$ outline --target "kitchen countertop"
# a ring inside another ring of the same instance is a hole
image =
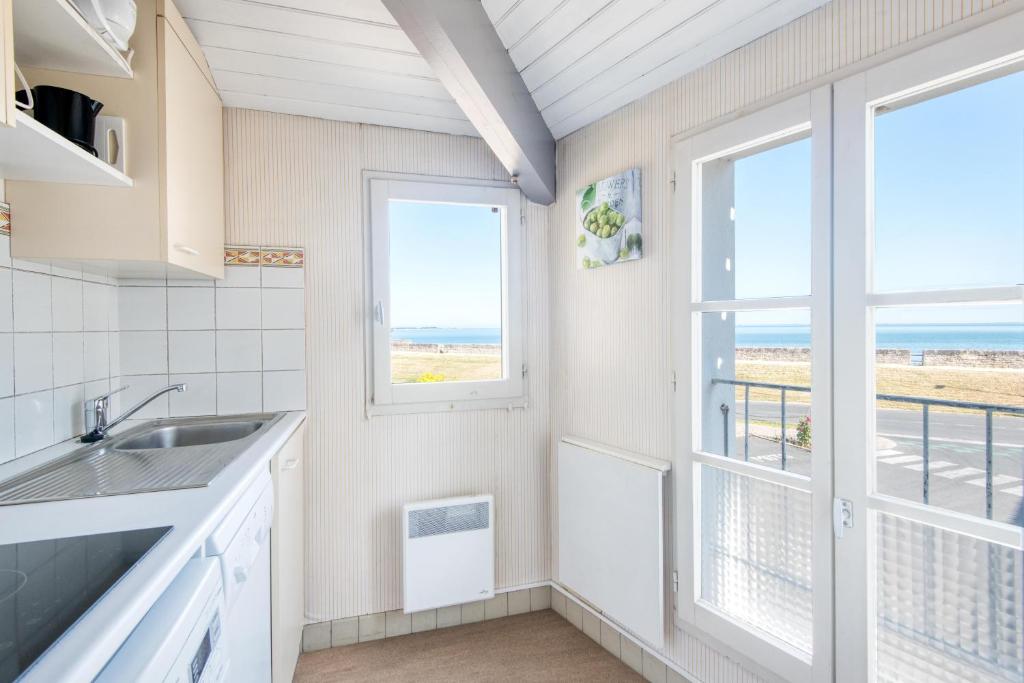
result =
[[[0,507],[0,545],[124,530],[166,526],[174,527],[160,542],[37,661],[24,677],[24,683],[93,680],[190,558],[200,552],[205,541],[235,503],[262,472],[268,472],[268,462],[305,419],[305,412],[289,412],[231,463],[208,486],[200,488],[28,504]],[[0,469],[1,479],[74,449],[76,444],[67,442]]]

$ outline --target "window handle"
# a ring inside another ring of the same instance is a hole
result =
[[[375,305],[374,310],[374,320],[379,324],[383,325],[384,321],[383,310],[382,302],[378,301]]]

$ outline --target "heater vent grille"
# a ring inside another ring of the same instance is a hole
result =
[[[409,512],[408,527],[409,538],[412,539],[472,530],[488,529],[489,517],[489,502],[478,502],[469,504],[454,505],[436,508],[413,510]]]

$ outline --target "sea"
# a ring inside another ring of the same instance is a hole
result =
[[[1024,351],[1024,324],[914,324],[910,325],[879,325],[876,329],[876,346],[881,349],[902,349],[917,353],[926,350],[1001,350]],[[500,328],[452,328],[426,327],[422,328],[392,328],[392,340],[417,343],[462,344],[499,344],[501,340]],[[810,345],[810,329],[802,325],[754,325],[737,327],[736,342],[737,347],[805,348]]]
[[[422,328],[392,328],[391,335],[392,341],[404,341],[425,344],[501,344],[501,328],[454,328],[424,327]]]

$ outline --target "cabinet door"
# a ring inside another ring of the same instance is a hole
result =
[[[271,461],[272,474],[275,497],[274,517],[271,535],[271,567],[272,657],[273,683],[286,683],[292,680],[301,645],[302,628],[304,623],[304,539],[303,446],[305,425],[301,425]]]
[[[14,68],[13,27],[13,5],[12,0],[0,0],[0,125],[9,126],[15,125],[15,99],[14,94],[16,90]]]
[[[216,92],[171,24],[164,17],[158,17],[158,44],[161,57],[160,74],[161,171],[162,177],[161,212],[167,262],[213,277],[223,277],[224,213],[223,168],[223,131],[222,104]]]

